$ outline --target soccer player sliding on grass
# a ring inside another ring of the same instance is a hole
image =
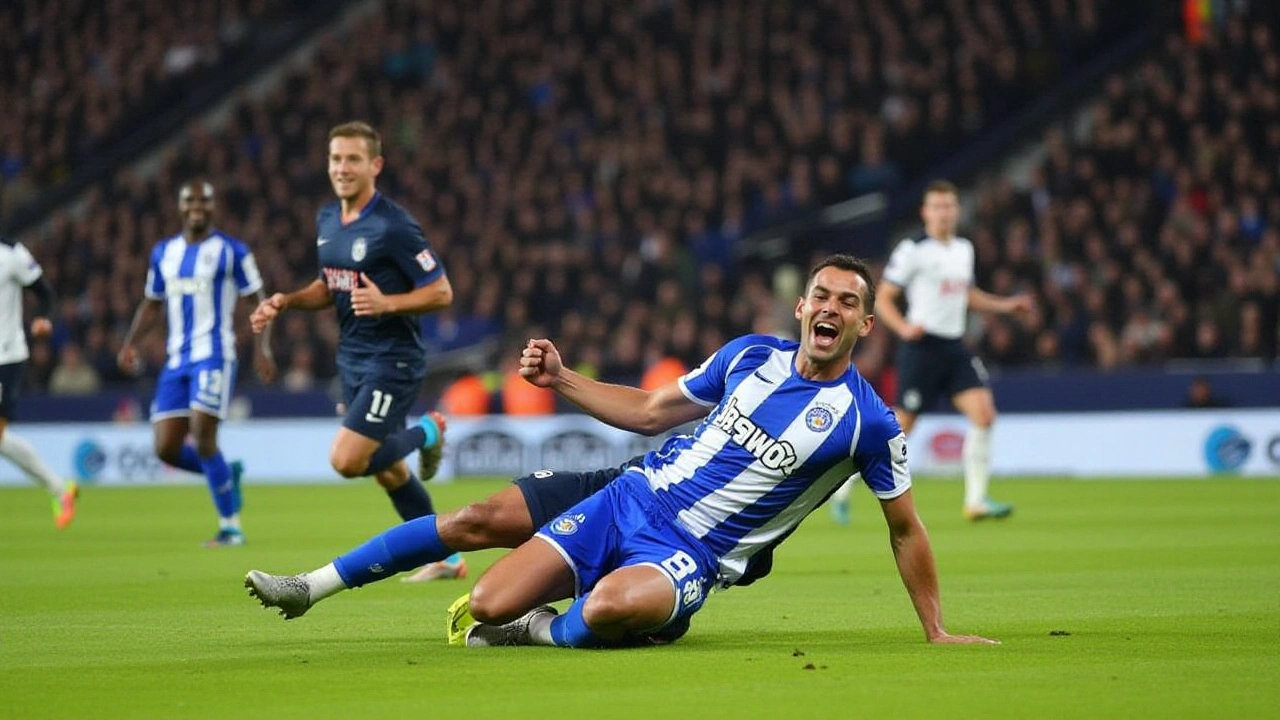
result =
[[[943,625],[934,560],[926,531],[914,508],[904,437],[894,416],[850,362],[854,343],[873,329],[874,286],[864,262],[847,255],[832,255],[815,266],[794,313],[800,324],[800,343],[752,334],[729,342],[693,372],[653,392],[592,381],[565,368],[551,341],[533,340],[523,352],[521,374],[534,385],[552,388],[598,419],[619,428],[651,435],[703,416],[707,419],[682,443],[648,455],[604,489],[548,523],[535,536],[492,566],[473,588],[469,602],[455,603],[452,642],[472,646],[527,644],[605,648],[637,632],[653,632],[688,618],[702,607],[710,588],[727,588],[744,573],[752,556],[788,534],[849,477],[858,475],[881,502],[897,565],[928,640],[937,643],[989,643],[984,637],[949,634]],[[543,603],[576,597],[563,616]],[[465,629],[468,614],[477,621]]]
[[[522,375],[536,385],[554,388],[598,419],[628,430],[652,435],[706,416],[694,435],[674,438],[593,496],[548,521],[536,535],[492,567],[472,591],[450,609],[452,644],[545,644],[584,647],[624,644],[638,635],[662,636],[664,630],[680,631],[701,606],[709,589],[743,583],[782,540],[845,479],[859,474],[881,500],[897,564],[929,641],[943,643],[992,642],[980,637],[948,634],[942,623],[933,555],[912,501],[903,438],[894,417],[850,364],[852,346],[873,327],[874,287],[863,262],[838,254],[817,265],[795,311],[802,330],[800,343],[749,335],[729,343],[700,367],[678,381],[652,392],[591,381],[564,368],[552,343],[532,340],[522,356]],[[391,530],[313,574],[284,577],[251,572],[245,581],[252,593],[290,618],[335,591],[373,581],[449,549],[442,541],[449,523],[407,530],[424,518]],[[541,604],[577,596],[564,617]]]

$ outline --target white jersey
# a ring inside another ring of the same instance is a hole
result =
[[[161,242],[153,250],[144,293],[148,299],[166,301],[169,333],[167,348],[169,368],[175,368],[202,361],[226,362],[235,360],[234,308],[238,297],[255,293],[263,287],[262,279],[252,255],[242,242],[216,231],[198,243],[188,243],[180,233]]]
[[[921,326],[927,334],[956,340],[964,335],[968,305],[968,292],[974,281],[974,250],[969,240],[959,237],[943,242],[931,237],[903,240],[894,250],[884,271],[884,280],[903,288],[908,306],[906,318],[909,323]]]
[[[698,368],[679,379],[679,388],[691,401],[714,409],[692,435],[672,437],[660,450],[647,454],[639,470],[659,500],[683,528],[703,542],[719,560],[719,585],[726,587],[742,576],[752,555],[782,540],[848,478],[860,476],[877,497],[887,500],[905,493],[911,486],[905,439],[893,414],[851,365],[843,377],[830,381],[809,381],[794,371],[798,343],[767,336],[749,335],[732,340]]]
[[[25,337],[23,318],[23,288],[35,283],[42,276],[42,269],[27,249],[20,243],[11,244],[0,239],[0,365],[18,363],[28,359],[29,352]]]

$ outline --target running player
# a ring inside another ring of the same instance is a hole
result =
[[[213,228],[215,189],[209,181],[195,180],[182,184],[177,201],[184,231],[159,242],[152,252],[144,294],[118,354],[118,365],[126,372],[135,373],[141,368],[134,340],[153,326],[164,306],[168,323],[167,361],[159,377],[150,413],[157,456],[168,465],[205,476],[218,517],[219,531],[205,543],[207,547],[238,546],[245,540],[240,522],[242,465],[227,462],[218,445],[219,424],[227,417],[237,372],[236,339],[233,325],[237,298],[252,295],[264,300],[263,283],[252,253],[241,241]],[[272,382],[277,370],[266,338],[256,340],[254,366],[263,382]],[[194,447],[186,442],[189,435],[194,438]]]
[[[928,640],[940,643],[992,642],[976,636],[950,635],[943,625],[933,556],[927,534],[914,508],[904,437],[894,417],[851,365],[851,347],[873,327],[874,287],[864,263],[850,256],[834,255],[816,266],[794,312],[801,325],[800,343],[752,334],[730,342],[693,372],[655,391],[605,384],[567,370],[550,340],[531,340],[521,359],[521,374],[534,385],[552,388],[598,419],[622,429],[651,434],[706,416],[693,435],[645,456],[642,467],[629,469],[603,490],[546,524],[535,537],[495,563],[475,585],[468,603],[455,603],[456,626],[461,629],[468,613],[479,622],[449,639],[469,645],[532,644],[583,647],[609,646],[635,632],[652,632],[685,620],[702,607],[708,589],[732,586],[747,570],[751,558],[783,538],[846,479],[859,475],[881,502],[898,568]],[[541,603],[577,597],[563,616]]]
[[[337,200],[321,208],[317,216],[317,246],[320,269],[319,278],[300,290],[285,294],[278,293],[261,303],[251,316],[254,332],[263,332],[279,314],[289,309],[315,311],[336,307],[341,332],[337,359],[343,387],[344,420],[330,449],[330,462],[335,471],[347,479],[371,475],[387,493],[400,517],[406,521],[435,512],[425,488],[402,458],[419,449],[419,471],[425,481],[435,474],[441,458],[443,418],[434,412],[423,416],[417,424],[406,428],[406,420],[425,374],[425,350],[417,316],[447,307],[453,302],[451,284],[417,221],[404,208],[376,190],[376,179],[383,167],[380,135],[365,122],[350,122],[334,127],[329,134],[328,174]],[[433,569],[438,575],[462,577],[467,570],[461,558],[451,558],[445,566]]]
[[[889,258],[876,312],[886,326],[900,338],[897,361],[899,395],[894,410],[905,433],[910,433],[920,413],[931,410],[945,396],[971,422],[962,449],[965,485],[963,513],[970,520],[1008,517],[1014,506],[987,498],[990,470],[990,433],[997,414],[986,371],[980,359],[972,354],[962,340],[968,310],[1005,314],[1028,312],[1033,307],[1030,296],[997,297],[974,287],[974,249],[968,239],[956,235],[960,214],[958,193],[953,183],[936,180],[926,188],[921,213],[925,228],[923,237],[901,241]],[[905,292],[908,309],[905,318],[894,303]],[[839,512],[841,500],[847,509],[847,491],[836,497],[835,512]]]
[[[24,287],[35,291],[39,303],[30,329],[34,339],[51,335],[52,326],[48,316],[53,304],[53,292],[44,278],[42,269],[23,244],[0,238],[0,454],[21,469],[34,481],[45,488],[51,496],[55,525],[59,529],[65,528],[74,518],[79,488],[74,481],[65,482],[46,465],[27,441],[7,429],[14,417],[20,392],[24,368],[29,352],[23,327],[23,303]]]

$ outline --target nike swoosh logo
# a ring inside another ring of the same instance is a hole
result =
[[[319,238],[317,241],[317,246],[322,246],[328,243],[330,239],[323,238]]]
[[[776,383],[772,380],[764,376],[758,371],[754,371],[753,376],[757,377],[762,381],[766,383],[771,385]]]

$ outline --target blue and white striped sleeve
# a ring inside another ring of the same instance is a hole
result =
[[[881,500],[893,499],[910,489],[912,482],[908,464],[906,438],[891,410],[877,402],[863,417],[864,425],[853,449],[853,458],[867,487]]]
[[[708,408],[716,406],[722,400],[725,393],[729,374],[743,354],[751,347],[760,344],[757,336],[748,335],[734,339],[722,347],[699,366],[678,379],[678,385],[685,396],[693,402]]]

